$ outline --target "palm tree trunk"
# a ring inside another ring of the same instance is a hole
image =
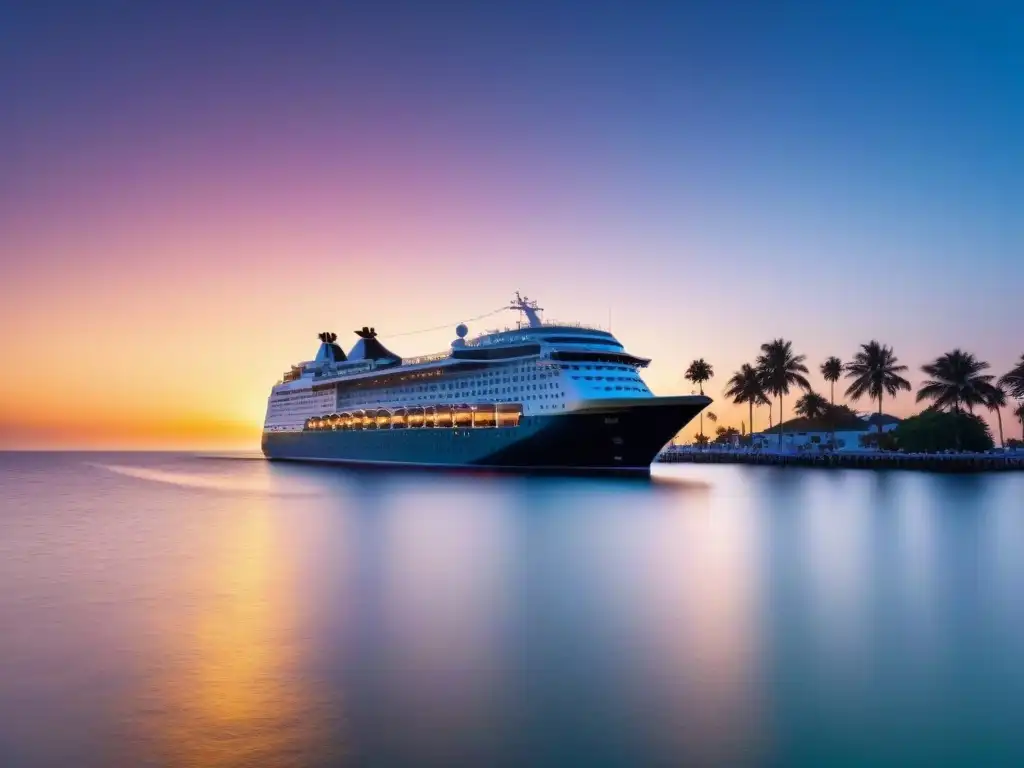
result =
[[[1003,431],[1003,427],[1001,417],[1001,411],[997,406],[996,411],[998,423],[1000,439],[1000,444],[1002,448],[1005,448],[1005,443]]]
[[[879,417],[878,422],[878,434],[880,439],[882,432],[882,407],[883,393],[879,392],[879,400],[878,413]]]
[[[748,401],[749,409],[749,420],[751,441],[751,445],[753,445],[754,424],[753,421],[753,400]]]
[[[836,435],[835,424],[834,401],[834,389],[835,381],[831,381],[830,384],[831,388],[830,401],[832,407],[832,411],[830,414],[830,419],[832,423],[831,438],[831,443],[833,452],[836,448]]]
[[[780,428],[779,432],[778,445],[781,450],[782,445],[782,441],[784,433],[784,428],[783,424],[784,420],[783,413],[783,395],[780,391],[779,395],[780,407]]]
[[[703,430],[703,409],[700,414],[700,434],[703,438],[704,433]],[[699,383],[699,390],[701,395],[703,395],[702,383]],[[703,450],[705,445],[704,441],[701,441],[701,450]]]

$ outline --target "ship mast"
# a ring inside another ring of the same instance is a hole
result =
[[[536,301],[521,296],[517,290],[514,299],[507,308],[513,310],[518,311],[525,315],[527,327],[533,328],[542,326],[543,324],[538,313],[544,310],[538,306]],[[519,321],[519,327],[522,327],[522,321]]]

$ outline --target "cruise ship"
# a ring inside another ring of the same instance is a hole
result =
[[[652,461],[665,444],[712,401],[703,395],[654,396],[639,374],[651,360],[630,354],[609,331],[577,324],[544,322],[538,303],[518,294],[506,309],[521,313],[517,326],[469,337],[467,325],[458,324],[450,350],[417,358],[402,358],[386,348],[372,326],[356,331],[357,340],[346,355],[333,332],[320,333],[320,347],[314,360],[292,366],[270,391],[261,448],[268,459],[362,464],[540,470],[649,472]]]

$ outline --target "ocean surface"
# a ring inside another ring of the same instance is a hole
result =
[[[240,455],[0,453],[0,766],[653,765],[1024,765],[1024,475],[961,476],[727,466],[663,465],[649,481],[370,471],[278,464]]]

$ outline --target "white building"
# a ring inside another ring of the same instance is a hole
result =
[[[801,418],[797,418],[783,423],[784,431],[781,444],[784,449],[795,450],[805,450],[819,447],[823,449],[827,448],[832,438],[832,431],[827,425]],[[869,417],[860,419],[861,423],[851,428],[851,424],[844,424],[835,432],[836,450],[858,450],[862,448],[861,438],[867,435],[878,431],[878,422],[881,421],[882,433],[891,432],[900,424],[902,420],[884,413],[879,420],[879,414],[874,414]],[[752,436],[754,444],[768,449],[779,446],[779,426],[757,433]]]

